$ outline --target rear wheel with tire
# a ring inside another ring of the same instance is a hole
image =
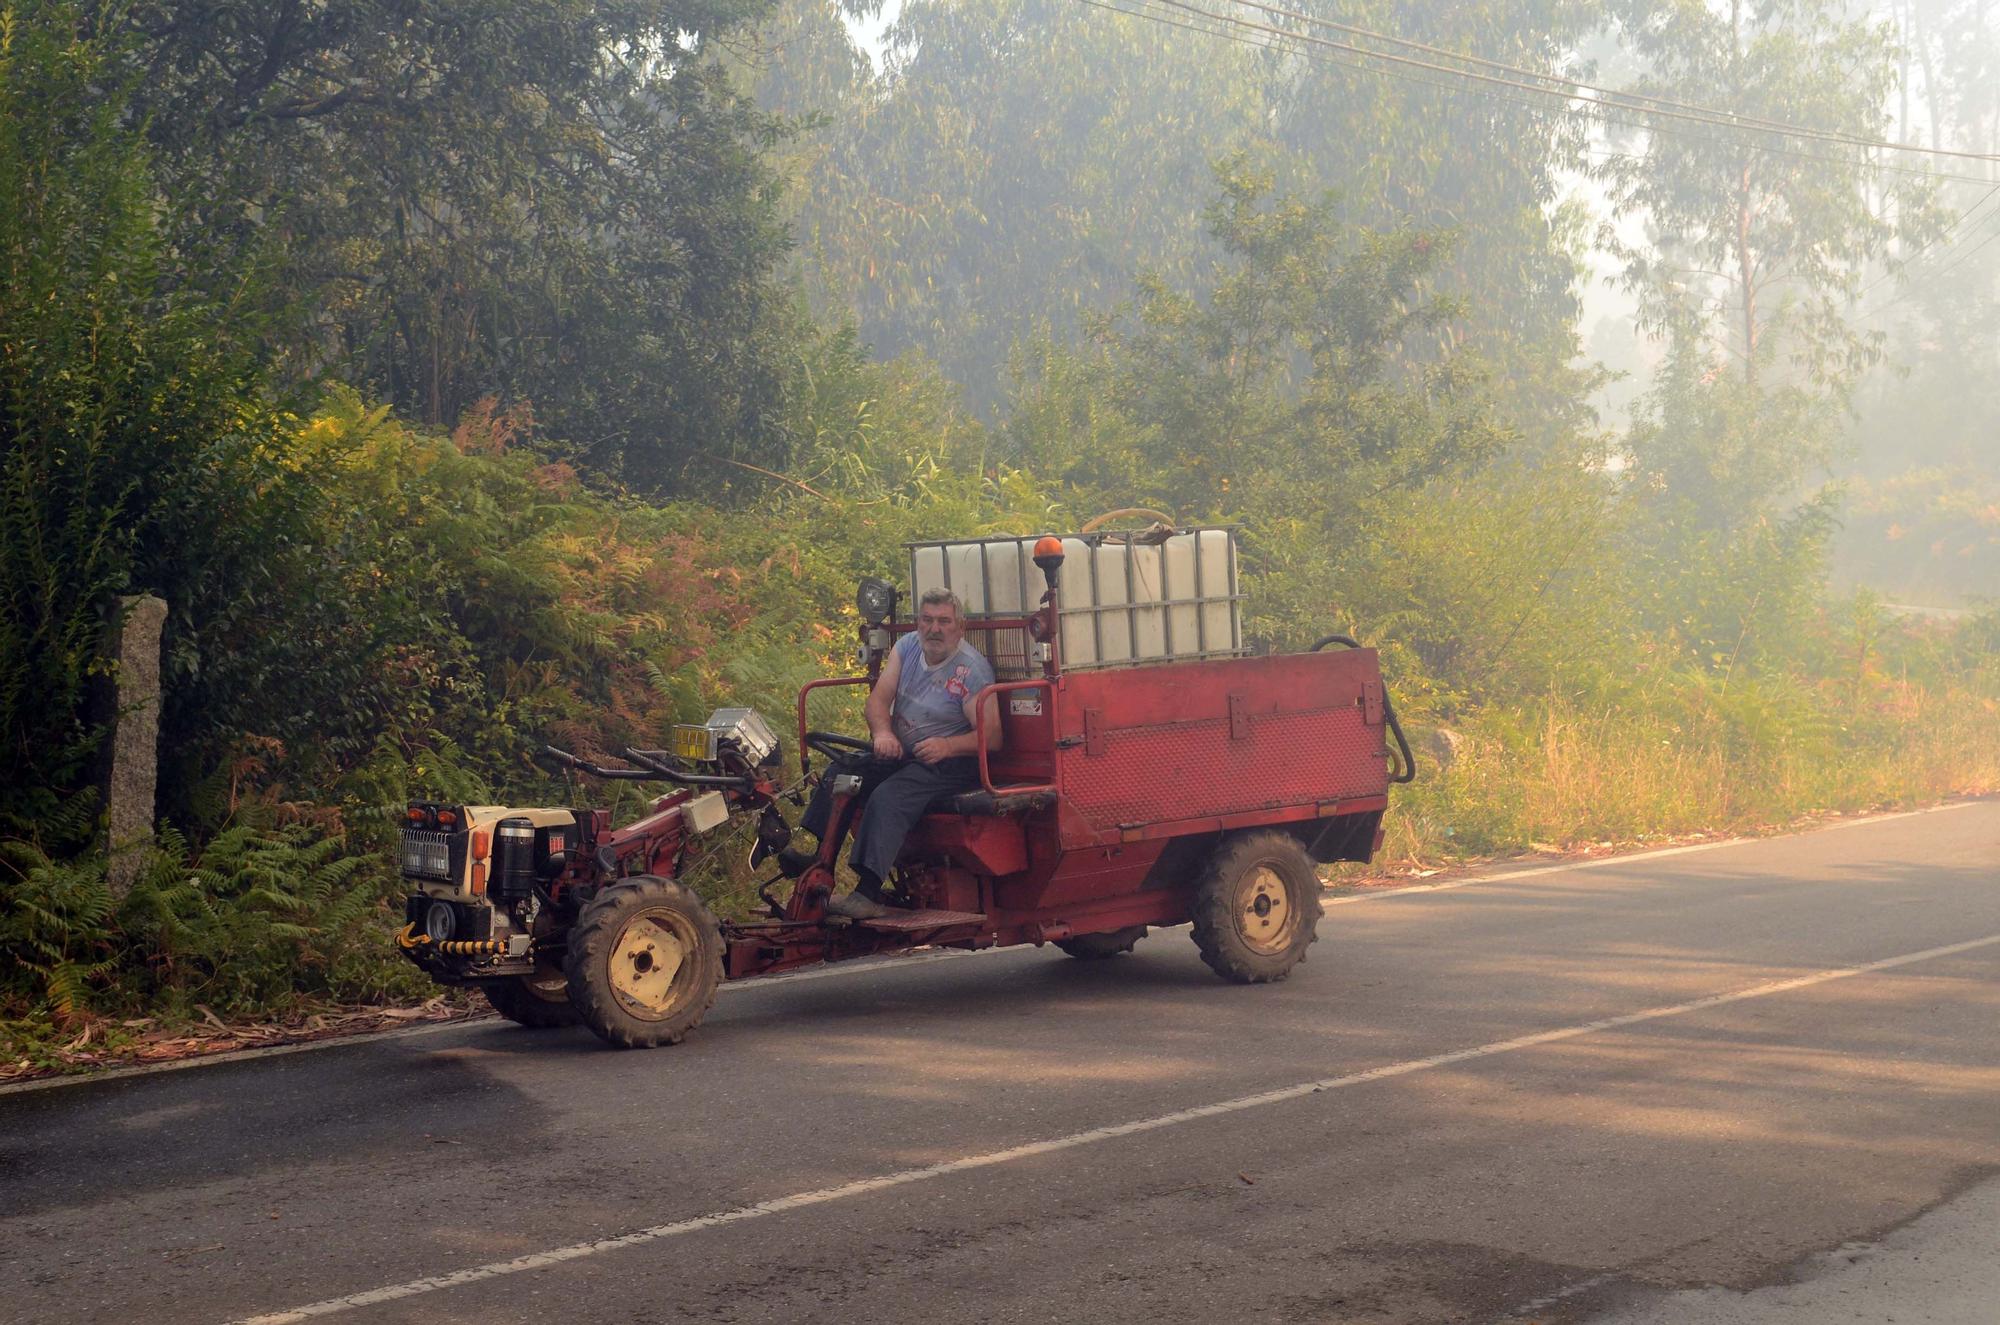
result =
[[[1236,983],[1265,983],[1284,979],[1316,940],[1316,927],[1320,914],[1320,883],[1313,860],[1295,838],[1268,829],[1226,839],[1211,857],[1197,886],[1191,912],[1193,935],[1204,961],[1220,976]]]
[[[482,991],[493,1009],[508,1020],[532,1029],[551,1029],[578,1025],[579,1017],[569,1000],[566,978],[560,969],[543,969],[530,976],[518,976],[483,984]]]
[[[719,925],[701,898],[683,883],[653,876],[635,876],[603,889],[581,913],[569,936],[565,968],[569,998],[583,1022],[606,1041],[621,1048],[642,1048],[680,1042],[699,1023],[714,1001],[723,972],[723,949]]]
[[[1148,934],[1148,926],[1136,925],[1109,932],[1082,935],[1055,941],[1055,946],[1071,957],[1086,960],[1099,960],[1113,957],[1132,951],[1138,941]]]

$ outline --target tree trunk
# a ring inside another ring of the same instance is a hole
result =
[[[1743,311],[1743,347],[1746,386],[1754,392],[1757,384],[1756,348],[1757,343],[1755,272],[1750,243],[1752,215],[1752,154],[1746,151],[1742,160],[1737,197],[1737,223],[1735,243]],[[1741,69],[1742,42],[1741,27],[1741,0],[1731,0],[1731,29],[1732,43],[1730,80],[1733,107],[1741,111],[1744,105]]]
[[[1757,384],[1756,352],[1757,348],[1756,297],[1753,259],[1750,246],[1752,183],[1751,158],[1746,154],[1742,165],[1738,195],[1736,248],[1743,305],[1743,326],[1746,385],[1754,391]]]

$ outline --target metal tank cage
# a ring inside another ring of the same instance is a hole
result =
[[[1102,547],[1109,542],[1124,547],[1126,603],[1079,602],[1073,588],[1062,595],[1059,628],[1078,617],[1088,616],[1097,661],[1062,660],[1065,671],[1103,670],[1160,663],[1240,657],[1249,653],[1242,636],[1238,558],[1235,538],[1239,525],[1176,527],[1173,536],[1193,535],[1192,595],[1175,597],[1165,540],[1148,544],[1118,530],[1059,535],[1066,543],[1081,542],[1090,550],[1085,567],[1064,564],[1062,584],[1075,587],[1079,572],[1087,577],[1090,600],[1099,598]],[[1026,633],[1018,628],[981,627],[982,618],[1032,613],[1043,592],[1038,571],[1030,579],[1031,551],[1038,535],[973,539],[937,539],[906,543],[914,613],[920,551],[939,548],[942,584],[965,597],[970,586],[953,583],[950,549],[979,548],[979,604],[993,602],[993,569],[989,550],[1000,545],[1014,547],[1019,612],[967,611],[967,637],[989,659],[999,680],[1018,679],[1039,674]],[[1226,593],[1203,595],[1203,533],[1224,533]],[[1135,603],[1138,553],[1149,545],[1156,554],[1162,597]],[[1194,649],[1176,649],[1172,608],[1193,608]],[[1139,644],[1141,620],[1158,619],[1163,639],[1163,652],[1142,655]],[[1227,639],[1210,639],[1206,608],[1223,605],[1228,619]],[[1105,660],[1105,644],[1123,626],[1129,656]]]

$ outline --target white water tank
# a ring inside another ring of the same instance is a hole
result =
[[[1065,559],[1060,574],[1062,667],[1084,669],[1242,655],[1238,559],[1232,529],[1196,528],[1166,534],[1087,534],[1063,536]],[[954,590],[966,604],[969,636],[1004,677],[1033,674],[1027,640],[1020,630],[981,629],[980,617],[1027,615],[1039,605],[1045,583],[1031,557],[1036,535],[911,544],[911,615],[924,592],[937,586]]]

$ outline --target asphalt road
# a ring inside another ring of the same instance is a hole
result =
[[[1782,838],[1491,876],[1448,888],[1332,901],[1311,960],[1283,985],[1242,989],[1213,979],[1182,930],[1156,933],[1132,957],[1090,964],[1035,949],[929,959],[733,987],[684,1047],[643,1053],[608,1052],[584,1031],[538,1033],[487,1023],[151,1076],[0,1095],[0,1321],[225,1321],[256,1317],[364,1322],[997,1321],[1532,1321],[1692,1319],[1675,1302],[1753,1301],[1826,1269],[1829,1253],[1882,1243],[1883,1267],[1924,1227],[1946,1228],[1994,1263],[1991,1220],[1962,1217],[2000,1162],[2000,801]],[[1887,1293],[1900,1321],[1928,1319],[1922,1270]]]

